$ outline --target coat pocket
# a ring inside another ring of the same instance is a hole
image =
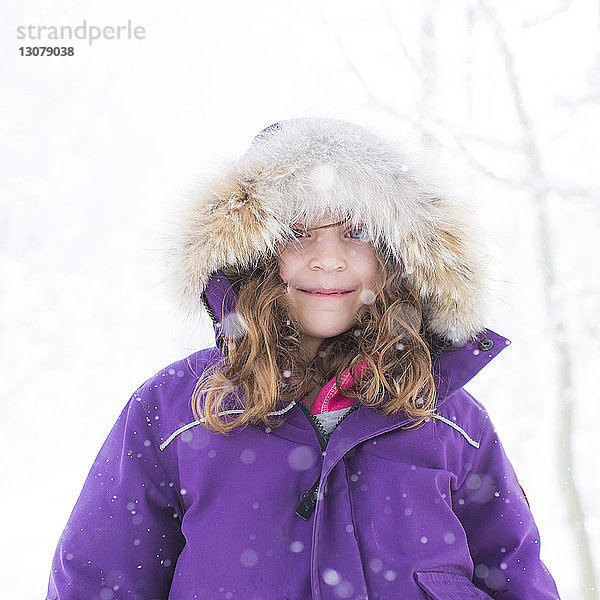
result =
[[[430,600],[492,600],[492,597],[477,587],[465,576],[445,572],[431,571],[415,572],[415,578],[419,586],[427,593]]]

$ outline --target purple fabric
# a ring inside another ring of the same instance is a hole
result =
[[[324,453],[306,414],[296,404],[284,414],[280,428],[250,426],[229,435],[212,434],[195,421],[189,403],[200,372],[222,355],[216,347],[202,350],[161,370],[133,393],[98,454],[56,549],[46,600],[73,600],[336,599],[471,600],[557,600],[556,586],[539,557],[540,541],[534,520],[515,474],[484,408],[461,387],[508,345],[506,339],[488,329],[475,342],[442,351],[433,368],[440,399],[438,415],[415,429],[403,415],[386,416],[362,405],[347,416],[333,432]],[[320,478],[316,511],[305,521],[295,513],[300,495]],[[226,282],[213,281],[207,293],[213,309],[220,308]]]
[[[216,321],[213,318],[213,325],[216,337],[218,337],[218,333],[217,329],[230,313],[234,312],[237,300],[235,292],[230,282],[221,272],[217,272],[210,277],[204,292],[210,308],[214,314]]]
[[[280,129],[281,127],[280,123],[279,122],[275,122],[262,130],[255,136],[254,140],[258,140],[262,139],[266,137],[272,132]]]
[[[475,340],[466,344],[456,345],[445,350],[438,358],[438,364],[434,372],[438,402],[442,402],[447,395],[462,387],[478,372],[505,348],[511,342],[487,328],[477,336]],[[489,341],[493,344],[488,350],[482,349],[490,346]]]

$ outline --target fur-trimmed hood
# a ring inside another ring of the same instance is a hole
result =
[[[380,242],[404,267],[408,281],[417,292],[422,302],[424,319],[433,333],[455,343],[472,339],[484,329],[485,313],[490,286],[486,266],[488,261],[478,233],[472,223],[468,209],[442,189],[434,174],[417,159],[413,151],[379,137],[358,125],[340,120],[320,118],[301,118],[276,122],[256,136],[246,154],[219,177],[205,183],[189,204],[181,223],[172,257],[183,301],[199,307],[201,296],[211,288],[211,297],[222,300],[229,286],[218,271],[225,267],[248,268],[258,259],[272,254],[277,244],[293,237],[290,226],[300,219],[310,222],[328,212],[335,220],[349,218],[354,225],[365,224],[375,242]]]

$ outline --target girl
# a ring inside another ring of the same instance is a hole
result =
[[[397,147],[352,124],[330,119],[298,119],[275,123],[256,137],[249,151],[223,178],[208,185],[186,216],[179,254],[184,296],[196,303],[199,297],[214,321],[217,343],[165,368],[135,391],[98,455],[56,550],[47,598],[51,600],[357,599],[450,600],[557,600],[556,586],[539,557],[539,537],[528,503],[483,406],[462,387],[510,342],[484,327],[485,259],[462,210],[412,167]]]

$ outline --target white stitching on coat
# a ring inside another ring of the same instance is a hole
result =
[[[185,431],[206,421],[202,417],[200,420],[196,420],[185,425],[179,428],[174,432],[163,442],[159,446],[160,450],[162,451],[178,436]],[[295,400],[283,409],[278,411],[273,411],[268,413],[269,416],[277,416],[283,414],[289,410],[295,405]],[[222,416],[230,414],[240,414],[244,412],[243,410],[237,409],[236,410],[232,410],[220,412],[218,416]]]
[[[467,433],[467,432],[455,423],[448,419],[438,414],[434,414],[433,418],[437,419],[445,423],[460,433],[468,442],[470,444],[476,448],[480,448],[480,443],[472,439]]]

